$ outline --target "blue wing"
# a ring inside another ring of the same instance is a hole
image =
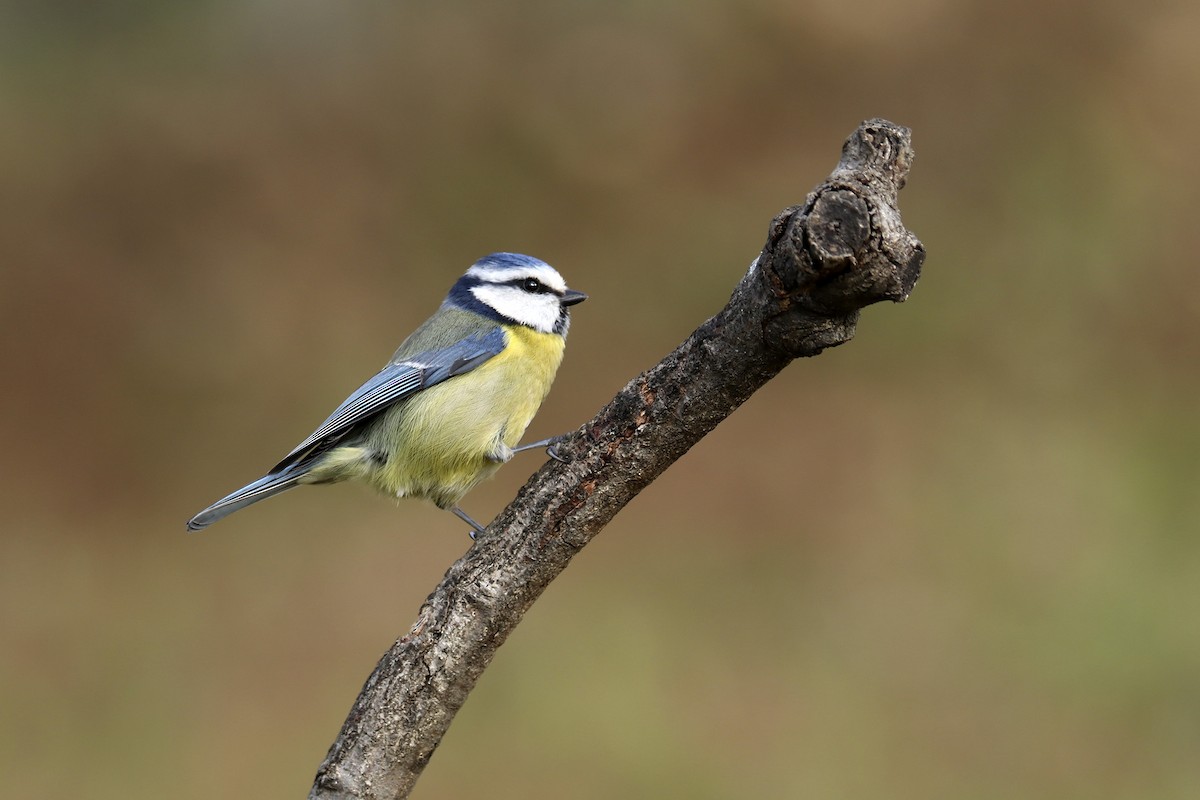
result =
[[[356,426],[401,400],[450,378],[470,371],[503,351],[507,336],[501,328],[497,327],[470,335],[449,346],[431,349],[390,364],[355,391],[309,436],[265,476],[218,501],[192,518],[186,527],[196,532],[239,509],[298,485],[320,455],[334,446]]]
[[[294,464],[315,450],[323,450],[355,426],[381,412],[395,403],[450,378],[471,371],[503,351],[507,336],[501,328],[497,327],[482,333],[472,335],[444,348],[421,352],[401,362],[389,364],[354,392],[311,434],[291,451],[269,474],[274,474]]]

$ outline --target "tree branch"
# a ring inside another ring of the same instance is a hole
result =
[[[485,667],[537,597],[571,560],[630,500],[791,361],[846,342],[853,336],[860,308],[884,300],[903,302],[915,285],[924,257],[924,246],[902,226],[896,203],[913,158],[909,130],[878,118],[862,123],[846,142],[838,168],[800,205],[785,210],[772,221],[765,247],[735,289],[728,304],[657,365],[632,380],[613,400],[558,448],[568,463],[548,461],[445,576],[423,605],[412,628],[383,657],[367,681],[317,775],[309,799],[406,797]]]

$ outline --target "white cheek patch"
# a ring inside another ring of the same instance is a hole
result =
[[[533,294],[525,292],[516,287],[490,284],[482,284],[471,288],[471,293],[480,301],[506,317],[544,333],[552,332],[559,315],[560,308],[557,296],[550,294]]]

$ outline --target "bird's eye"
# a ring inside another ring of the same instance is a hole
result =
[[[540,281],[535,278],[527,278],[522,282],[522,287],[526,292],[537,293],[542,291],[543,287]]]

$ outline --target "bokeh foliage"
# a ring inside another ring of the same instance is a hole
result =
[[[418,797],[586,797],[1193,798],[1200,789],[1200,270],[1200,169],[1191,134],[1200,122],[1200,6],[1185,2],[810,2],[321,3],[16,3],[0,11],[0,330],[4,340],[4,526],[0,549],[0,764],[12,798],[269,797],[302,795],[363,679],[469,539],[453,517],[419,504],[396,505],[352,487],[304,490],[245,512],[197,537],[182,533],[191,513],[270,466],[383,360],[475,257],[502,248],[545,257],[593,298],[577,310],[565,366],[531,437],[571,429],[720,305],[761,244],[771,215],[802,198],[836,163],[839,144],[861,119],[879,115],[913,127],[918,158],[900,208],[931,254],[909,304],[868,309],[851,345],[792,366],[638,499],[547,593],[486,674],[417,788]],[[488,519],[538,464],[526,455],[467,498],[469,512]]]

